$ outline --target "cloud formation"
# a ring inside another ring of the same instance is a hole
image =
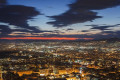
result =
[[[0,7],[1,7],[7,4],[7,1],[5,0],[0,0]]]
[[[89,29],[92,30],[102,30],[100,31],[108,30],[112,30],[108,28],[110,28],[113,27],[111,28],[119,26],[119,24],[113,25],[109,25],[105,24],[103,25],[87,25],[85,26],[89,26],[93,27]],[[89,30],[88,29],[88,31],[89,31]]]
[[[106,30],[111,30],[107,28],[111,27],[115,27],[113,26],[109,26],[105,25],[107,26],[103,26],[95,25],[97,26],[92,26],[91,30],[92,29],[103,30],[101,31]]]
[[[34,9],[36,8],[30,7],[19,5],[8,5],[6,6],[2,6],[4,7],[0,8],[0,22],[7,23],[10,25],[14,25],[19,27],[28,29],[32,30],[36,30],[36,28],[34,27],[29,26],[28,22],[27,24],[28,20],[33,19],[33,17],[34,17],[40,14],[39,12]]]
[[[9,27],[9,26],[4,25],[0,25],[0,33],[1,31],[0,36],[5,36],[11,33],[12,31]]]
[[[70,31],[75,29],[69,28],[65,30],[68,31]]]
[[[37,28],[39,27],[36,26],[31,26],[28,24],[28,20],[33,20],[35,16],[42,15],[42,14],[33,7],[21,5],[11,5],[7,4],[7,0],[0,0],[0,21],[1,23],[5,23],[7,25],[0,25],[0,30],[1,28],[0,32],[1,32],[0,36],[3,36],[3,33],[5,37],[6,36],[11,33],[16,31],[23,32],[38,33],[45,32]],[[12,29],[8,26],[13,25],[17,28],[16,29]]]
[[[83,30],[80,32],[89,32],[91,30]]]
[[[59,15],[53,16],[47,16],[53,20],[55,21],[46,22],[49,24],[53,25],[55,27],[61,27],[66,26],[77,23],[81,23],[89,21],[93,21],[93,20],[98,18],[102,18],[102,16],[98,16],[96,11],[95,13],[93,10],[99,10],[103,9],[110,8],[120,5],[120,0],[76,0],[76,2],[71,4],[69,4],[69,7],[70,9],[64,13]]]

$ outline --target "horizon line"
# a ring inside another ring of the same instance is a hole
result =
[[[3,37],[1,38],[0,39],[3,40],[20,40],[18,39],[25,40],[76,40],[80,39],[89,40],[93,40],[95,38],[82,38],[68,37]]]

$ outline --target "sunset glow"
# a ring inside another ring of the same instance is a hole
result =
[[[74,40],[81,39],[88,40],[92,40],[94,38],[74,38],[62,37],[3,37],[5,38],[0,38],[1,39],[12,40],[16,40],[20,39],[25,40]]]

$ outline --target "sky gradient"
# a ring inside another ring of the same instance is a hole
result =
[[[120,0],[0,0],[0,39],[7,39],[11,40],[15,39],[26,39],[47,40],[47,39],[51,40],[55,39],[56,40],[68,40],[85,39],[85,40],[109,38],[120,38]]]

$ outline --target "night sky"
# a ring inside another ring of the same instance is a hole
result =
[[[60,40],[68,40],[85,39],[89,40],[94,39],[116,38],[120,38],[120,0],[0,0],[0,39],[8,39],[12,40],[17,39],[29,39],[44,40],[48,39],[53,40],[55,39]]]

